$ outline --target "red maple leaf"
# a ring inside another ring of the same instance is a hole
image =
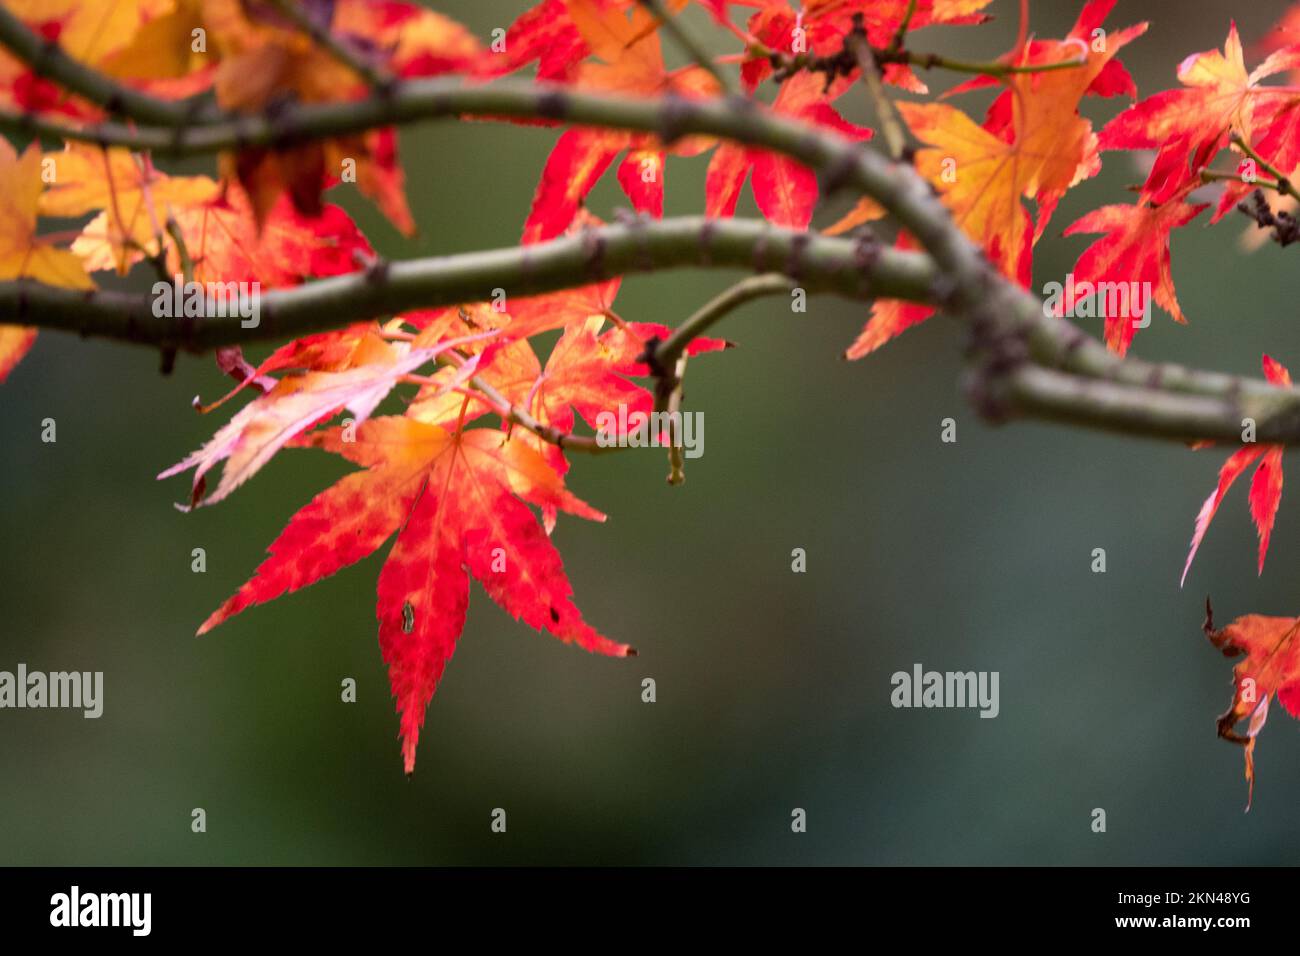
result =
[[[1284,445],[1270,443],[1252,444],[1233,452],[1221,469],[1217,487],[1206,500],[1196,518],[1194,533],[1180,583],[1184,582],[1198,548],[1219,506],[1232,484],[1253,462],[1259,462],[1252,480],[1249,496],[1250,511],[1259,535],[1258,572],[1262,573],[1274,522],[1281,498],[1283,481],[1282,460]],[[1262,361],[1264,375],[1275,385],[1288,387],[1292,385],[1288,369],[1266,354]]]
[[[609,640],[585,622],[576,606],[559,554],[527,504],[547,507],[599,521],[605,517],[568,492],[557,474],[533,448],[494,429],[451,431],[407,417],[390,416],[364,422],[352,436],[342,427],[312,434],[310,443],[341,455],[366,469],[346,476],[295,513],[252,578],[202,624],[200,635],[246,608],[309,585],[373,553],[396,532],[398,538],[377,580],[379,640],[399,714],[405,772],[414,769],[416,747],[425,712],[463,628],[467,612],[469,576],[476,578],[495,602],[514,618],[590,651],[621,657],[635,653],[628,646]]]

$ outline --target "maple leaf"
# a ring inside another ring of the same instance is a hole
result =
[[[762,0],[753,4],[761,8],[747,21],[748,32],[766,48],[786,54],[818,53],[831,54],[842,48],[844,39],[853,27],[857,16],[861,18],[869,43],[879,50],[891,43],[909,8],[909,0],[807,0],[797,14],[786,0]],[[935,25],[957,25],[977,23],[986,18],[979,12],[992,0],[919,0],[912,9],[909,30],[913,31]],[[753,90],[774,71],[769,57],[750,55],[742,63],[742,80],[747,90]],[[883,68],[884,82],[923,94],[928,90],[907,65],[890,63]]]
[[[810,223],[818,194],[817,180],[812,170],[782,155],[725,142],[714,153],[706,174],[706,215],[732,217],[747,174],[752,170],[752,187],[759,209],[768,220],[778,225],[805,230]],[[825,128],[853,141],[863,141],[872,137],[872,131],[847,122],[830,104],[851,85],[847,80],[837,81],[828,91],[821,77],[810,73],[799,73],[783,83],[772,105],[774,112]]]
[[[531,414],[541,424],[571,435],[576,423],[575,412],[594,428],[601,413],[611,413],[619,422],[612,435],[623,436],[622,426],[634,427],[638,415],[647,415],[654,409],[652,392],[629,379],[651,375],[643,359],[648,343],[671,335],[671,328],[655,323],[619,322],[601,333],[609,311],[582,312],[582,298],[557,303],[568,317],[562,334],[542,367],[530,342],[524,337],[512,338],[517,320],[512,318],[503,328],[504,339],[495,341],[480,353],[477,374],[510,402]],[[407,414],[425,423],[446,426],[457,420],[469,422],[491,410],[481,401],[465,407],[461,397],[444,386],[454,369],[442,369],[408,407]],[[558,474],[566,474],[569,466],[560,448],[523,429],[519,439],[532,444]],[[694,356],[725,349],[730,344],[721,339],[700,336],[687,345],[686,355]],[[553,525],[554,513],[544,513],[548,530]]]
[[[62,152],[54,154],[54,182],[41,197],[39,207],[42,215],[68,217],[103,211],[96,221],[96,229],[111,249],[111,256],[120,274],[125,274],[138,254],[157,255],[170,209],[209,201],[219,193],[218,184],[206,177],[173,177],[157,171],[147,156],[116,148],[105,150],[89,144],[69,143]]]
[[[470,575],[479,581],[495,603],[516,619],[590,651],[628,657],[633,649],[605,638],[581,618],[559,554],[527,505],[547,506],[598,521],[605,517],[572,495],[537,452],[491,428],[453,432],[406,417],[377,418],[362,424],[350,442],[339,428],[313,434],[311,442],[366,468],[341,479],[295,514],[251,579],[201,625],[200,635],[248,607],[309,585],[371,554],[397,531],[397,540],[380,573],[377,590],[380,646],[399,713],[404,767],[411,774],[425,712],[465,623]]]
[[[620,168],[617,179],[635,208],[659,217],[662,213],[666,148],[653,136],[606,129],[574,128],[563,133],[546,161],[523,231],[522,242],[529,244],[556,237],[569,228],[586,196],[612,163],[625,149],[630,151]],[[705,70],[694,66],[670,72],[664,67],[655,14],[638,4],[627,17],[624,4],[590,0],[567,0],[567,15],[596,60],[584,62],[572,70],[571,83],[581,89],[627,96],[660,96],[672,93],[689,98],[715,94],[718,84]],[[688,137],[671,147],[676,155],[695,155],[712,144],[702,137]]]
[[[292,96],[306,103],[359,99],[369,92],[363,78],[279,14],[274,5],[233,0],[205,0],[205,14],[223,54],[214,82],[219,104],[238,112],[260,112],[274,100]],[[415,227],[404,195],[404,175],[397,161],[396,140],[392,128],[382,128],[281,149],[247,148],[223,159],[224,169],[237,177],[250,196],[259,222],[281,194],[287,190],[299,211],[310,216],[319,212],[321,191],[339,181],[345,170],[355,175],[356,186],[374,201],[399,231],[410,236]],[[356,57],[402,77],[478,72],[482,48],[468,31],[443,15],[413,5],[382,0],[341,0],[312,7],[308,12]]]
[[[1207,597],[1204,631],[1214,646],[1230,657],[1246,655],[1234,668],[1234,694],[1230,707],[1217,719],[1218,732],[1221,737],[1245,745],[1245,776],[1248,783],[1248,811],[1252,797],[1255,777],[1253,757],[1257,738],[1267,719],[1270,700],[1275,696],[1290,716],[1300,719],[1300,618],[1267,616],[1254,614],[1238,617],[1222,629],[1214,629],[1212,607]],[[1249,716],[1249,724],[1244,735],[1235,730],[1236,724]]]
[[[212,87],[219,65],[219,51],[196,42],[197,38],[207,36],[208,26],[203,13],[208,0],[157,0],[155,8],[146,13],[143,21],[128,43],[104,58],[97,66],[101,71],[133,88],[164,99],[183,99],[206,92]]]
[[[261,469],[278,450],[312,427],[347,408],[354,417],[354,423],[365,421],[401,378],[456,344],[452,342],[433,349],[410,349],[403,343],[375,342],[362,361],[347,370],[288,375],[243,408],[200,449],[158,475],[159,480],[195,468],[189,508],[222,500]],[[226,461],[218,486],[204,503],[207,472],[222,461]],[[470,359],[444,387],[453,388],[471,375],[477,363]]]
[[[356,271],[359,257],[373,256],[373,250],[347,213],[335,205],[324,205],[317,217],[305,217],[297,211],[287,195],[282,195],[270,209],[259,231],[247,194],[236,185],[194,177],[211,188],[196,188],[197,201],[167,206],[169,215],[177,224],[192,262],[194,281],[258,282],[264,289],[297,285],[307,278],[331,276]],[[109,209],[90,220],[70,249],[82,257],[88,271],[97,271],[135,264],[144,258],[144,250],[123,248]],[[167,268],[172,275],[183,271],[178,248],[172,243],[167,244]]]
[[[1075,53],[1080,54],[1096,42],[1108,42],[1104,35],[1097,35],[1102,23],[1114,7],[1116,0],[1088,0],[1065,39],[1066,44],[1076,44]],[[1108,97],[1123,95],[1137,97],[1136,84],[1120,60],[1113,58],[1107,60],[1085,89],[1085,95]],[[1025,38],[1010,51],[997,59],[999,63],[1022,65],[1045,65],[1060,61],[1062,46],[1056,41]],[[1012,91],[1008,89],[1002,92],[989,107],[985,127],[991,131],[1010,128]],[[999,85],[1001,78],[982,74],[960,84],[943,93],[943,99],[971,90]]]
[[[1250,511],[1259,536],[1258,572],[1262,574],[1275,517],[1280,503],[1283,481],[1282,458],[1285,447],[1279,444],[1267,443],[1253,443],[1233,453],[1221,468],[1217,487],[1205,501],[1196,518],[1194,533],[1180,583],[1184,582],[1198,548],[1219,506],[1232,484],[1253,462],[1259,462],[1253,477],[1249,494]],[[1280,363],[1265,354],[1261,363],[1266,379],[1276,385],[1289,388],[1292,384],[1288,370]]]
[[[983,247],[1003,273],[1025,285],[1028,281],[1030,220],[1020,197],[1035,199],[1039,208],[1033,238],[1041,236],[1059,199],[1071,187],[1100,169],[1096,140],[1089,122],[1078,114],[1078,104],[1102,70],[1127,44],[1146,31],[1145,23],[1110,33],[1101,52],[1089,47],[1086,61],[1078,67],[1042,73],[1013,75],[1008,81],[1011,95],[1010,139],[997,124],[992,131],[977,125],[963,113],[945,104],[899,104],[901,114],[918,137],[930,147],[917,153],[917,166],[938,188],[959,226]],[[1051,43],[1050,62],[1063,62],[1078,56],[1078,45],[1068,40]]]
[[[8,188],[0,191],[0,280],[30,278],[52,285],[77,289],[89,289],[94,287],[80,259],[71,252],[55,248],[53,244],[37,235],[38,210],[44,185],[42,178],[42,156],[39,144],[31,143],[20,156],[6,140],[0,139],[0,179]],[[36,330],[28,327],[0,324],[0,382],[4,381],[12,370],[30,349],[36,338]]]
[[[7,141],[0,139],[0,180],[8,187],[0,192],[0,280],[27,278],[62,287],[83,289],[94,288],[80,260],[72,253],[58,248],[37,234],[37,219],[45,204],[42,154],[38,144],[32,143],[19,155]]]
[[[1109,205],[1086,214],[1066,229],[1064,235],[1083,233],[1107,233],[1082,252],[1072,271],[1073,279],[1060,303],[1063,313],[1078,314],[1078,296],[1071,294],[1084,283],[1090,283],[1098,292],[1108,288],[1126,291],[1129,304],[1105,316],[1105,337],[1108,347],[1120,355],[1125,354],[1138,327],[1149,321],[1149,303],[1139,290],[1149,288],[1153,299],[1179,323],[1185,324],[1187,320],[1178,303],[1172,278],[1170,255],[1170,235],[1173,229],[1184,226],[1206,208],[1206,204],[1187,204],[1174,197],[1157,206],[1145,198],[1133,205]]]
[[[984,249],[990,260],[1003,274],[1027,287],[1030,281],[1033,244],[1040,238],[1065,191],[1099,171],[1098,140],[1089,122],[1078,114],[1078,104],[1123,47],[1146,31],[1146,22],[1109,33],[1101,51],[1083,44],[1086,56],[1078,67],[1039,73],[1016,74],[1007,78],[1009,115],[994,109],[984,127],[977,124],[963,112],[945,103],[898,103],[899,112],[915,135],[928,145],[916,153],[916,168],[936,187],[958,226]],[[873,304],[871,319],[845,356],[856,359],[870,353],[894,336],[934,314],[933,308],[889,300]],[[1047,62],[1066,62],[1080,57],[1080,39],[1072,37],[1032,48]],[[1035,200],[1038,220],[1032,223],[1021,197]],[[1079,23],[1092,23],[1105,9],[1087,10]]]
[[[111,74],[120,57],[132,46],[149,23],[167,14],[173,0],[6,0],[5,8],[47,41],[58,43],[60,49],[72,59]],[[41,75],[5,49],[0,49],[0,101],[34,112],[56,113],[81,119],[97,119],[103,111],[67,92],[54,81]]]
[[[1143,191],[1159,203],[1183,181],[1188,166],[1195,172],[1204,168],[1226,143],[1229,132],[1236,131],[1250,142],[1258,124],[1266,124],[1271,116],[1296,98],[1293,91],[1259,85],[1263,79],[1300,64],[1300,48],[1290,46],[1274,52],[1256,69],[1247,74],[1235,22],[1231,25],[1222,53],[1216,50],[1193,54],[1181,62],[1176,73],[1184,88],[1160,92],[1134,105],[1109,121],[1098,138],[1102,149],[1160,149]]]

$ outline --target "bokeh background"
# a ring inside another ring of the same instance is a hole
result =
[[[1300,503],[1285,493],[1265,574],[1258,578],[1244,479],[1222,508],[1183,590],[1177,584],[1194,518],[1225,453],[1036,424],[985,427],[960,398],[962,332],[936,319],[859,364],[838,357],[865,318],[861,306],[814,298],[804,316],[778,301],[750,304],[722,328],[740,348],[692,363],[687,404],[706,413],[706,453],[672,489],[659,450],[575,462],[571,487],[612,516],[604,527],[564,518],[555,533],[587,620],[641,652],[629,662],[592,657],[514,623],[475,586],[468,626],[429,712],[413,779],[402,774],[392,705],[375,637],[374,584],[385,551],[327,581],[194,638],[195,626],[249,575],[291,512],[347,469],[317,452],[286,452],[230,500],[188,515],[174,510],[189,484],[152,477],[205,440],[225,419],[192,412],[192,396],[216,397],[227,385],[208,360],[183,357],[169,378],[149,351],[46,333],[0,395],[0,668],[103,670],[106,712],[97,722],[70,711],[0,711],[0,864],[1286,864],[1300,857],[1300,733],[1277,707],[1259,743],[1254,808],[1246,815],[1241,749],[1215,738],[1214,720],[1231,698],[1230,666],[1200,634],[1207,591],[1224,621],[1244,612],[1300,614]],[[488,125],[429,124],[401,133],[419,239],[405,241],[357,195],[336,191],[384,255],[406,258],[514,243],[555,131]],[[1174,273],[1189,327],[1157,313],[1134,353],[1256,374],[1262,351],[1300,368],[1296,250],[1238,251],[1243,218],[1204,229],[1205,217],[1175,236]],[[1152,21],[1123,57],[1145,95],[1170,86],[1185,54],[1220,46],[1234,17],[1248,44],[1259,40],[1286,4],[1122,0],[1107,25]],[[1001,716],[981,721],[975,711],[892,709],[889,676],[918,662],[937,670],[999,670]],[[1127,200],[1144,173],[1127,154],[1107,154],[1104,173],[1069,194],[1036,254],[1036,284],[1063,276],[1090,238],[1058,236],[1084,210]],[[721,273],[628,278],[616,306],[626,318],[675,324],[731,278]],[[997,56],[1014,36],[1016,3],[996,0],[997,22],[979,30],[919,32],[913,45],[972,58]],[[699,212],[706,159],[669,161],[667,213]],[[524,4],[479,1],[438,4],[486,39]],[[1033,31],[1062,36],[1082,4],[1034,2]],[[605,181],[590,206],[607,219],[626,200]],[[872,120],[856,91],[840,102],[852,119]],[[940,419],[958,420],[958,443],[939,442]],[[1092,100],[1085,110],[1101,122],[1121,104]],[[339,702],[343,677],[359,683],[358,703]],[[508,833],[489,832],[494,807],[508,810]],[[792,808],[807,809],[808,833],[791,833]],[[1092,808],[1107,810],[1108,833],[1090,832]],[[793,547],[807,549],[808,573],[791,573]],[[39,441],[44,417],[57,419],[57,444]],[[207,549],[207,573],[191,573],[192,548]],[[1107,549],[1108,573],[1089,571],[1095,547]],[[658,702],[641,703],[642,678],[657,680]],[[207,810],[207,833],[190,832],[193,807]],[[989,97],[961,101],[979,114]]]

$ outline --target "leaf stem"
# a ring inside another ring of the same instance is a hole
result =
[[[780,293],[787,293],[798,283],[782,273],[771,272],[745,278],[735,283],[707,302],[677,327],[653,352],[654,363],[666,368],[676,363],[692,341],[703,335],[716,323],[740,306],[755,299]]]

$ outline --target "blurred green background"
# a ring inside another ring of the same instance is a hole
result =
[[[864,308],[817,297],[802,316],[778,301],[750,304],[721,328],[740,348],[692,363],[687,405],[706,414],[706,451],[674,490],[659,450],[574,462],[571,487],[612,517],[604,526],[563,518],[555,534],[586,619],[642,654],[629,662],[592,657],[512,622],[475,585],[468,626],[429,711],[413,779],[402,775],[392,704],[375,637],[374,584],[384,554],[194,639],[196,625],[250,574],[288,515],[347,468],[315,452],[286,452],[230,500],[187,516],[173,509],[189,483],[152,477],[204,441],[225,419],[192,412],[191,397],[215,398],[227,386],[209,360],[183,357],[167,379],[152,352],[47,333],[4,387],[0,407],[0,666],[105,671],[105,715],[95,722],[70,711],[0,711],[0,864],[1289,864],[1300,849],[1300,734],[1278,707],[1259,741],[1254,808],[1246,815],[1241,749],[1215,738],[1214,720],[1231,698],[1230,665],[1201,636],[1204,596],[1212,592],[1222,622],[1242,613],[1300,614],[1300,503],[1285,493],[1266,570],[1259,578],[1244,486],[1228,497],[1182,590],[1177,586],[1194,518],[1225,454],[1036,424],[986,428],[960,398],[962,331],[935,319],[858,364],[838,358],[864,320]],[[482,124],[429,124],[401,134],[419,239],[406,242],[357,195],[336,191],[384,255],[407,257],[511,245],[556,132]],[[1175,236],[1174,273],[1188,328],[1157,312],[1134,353],[1256,375],[1265,349],[1300,372],[1295,249],[1239,254],[1240,216],[1207,230],[1203,218]],[[1221,46],[1233,16],[1248,44],[1258,41],[1286,4],[1121,0],[1108,27],[1149,19],[1152,29],[1122,56],[1145,95],[1175,85],[1175,65],[1188,53]],[[933,670],[999,670],[1002,714],[890,708],[890,675],[918,662]],[[1128,199],[1143,173],[1128,154],[1107,154],[1104,173],[1068,195],[1036,253],[1036,284],[1063,276],[1090,238],[1058,236],[1084,210]],[[626,318],[676,324],[731,277],[692,272],[628,279],[616,306]],[[1011,44],[1017,3],[995,0],[989,27],[917,33],[914,47],[989,59]],[[706,159],[669,161],[667,213],[699,212]],[[523,9],[517,2],[438,4],[484,39]],[[1040,36],[1063,36],[1081,4],[1034,2],[1032,28]],[[590,207],[606,219],[625,203],[609,174]],[[846,115],[871,122],[857,90],[841,101]],[[1121,104],[1091,100],[1085,110],[1099,124]],[[958,443],[939,443],[940,419],[958,419]],[[343,677],[359,683],[358,703],[339,702]],[[57,444],[39,441],[42,418],[57,419]],[[807,574],[790,572],[793,547],[808,550]],[[808,833],[790,832],[792,808],[807,809]],[[1090,832],[1092,808],[1107,810],[1108,833]],[[207,549],[207,574],[191,573],[192,548]],[[508,833],[488,829],[494,807],[507,809]],[[1090,573],[1095,547],[1107,549],[1108,573]],[[657,680],[658,702],[641,703],[642,678]],[[190,832],[193,807],[207,810],[207,833]],[[980,116],[988,96],[961,101]]]

